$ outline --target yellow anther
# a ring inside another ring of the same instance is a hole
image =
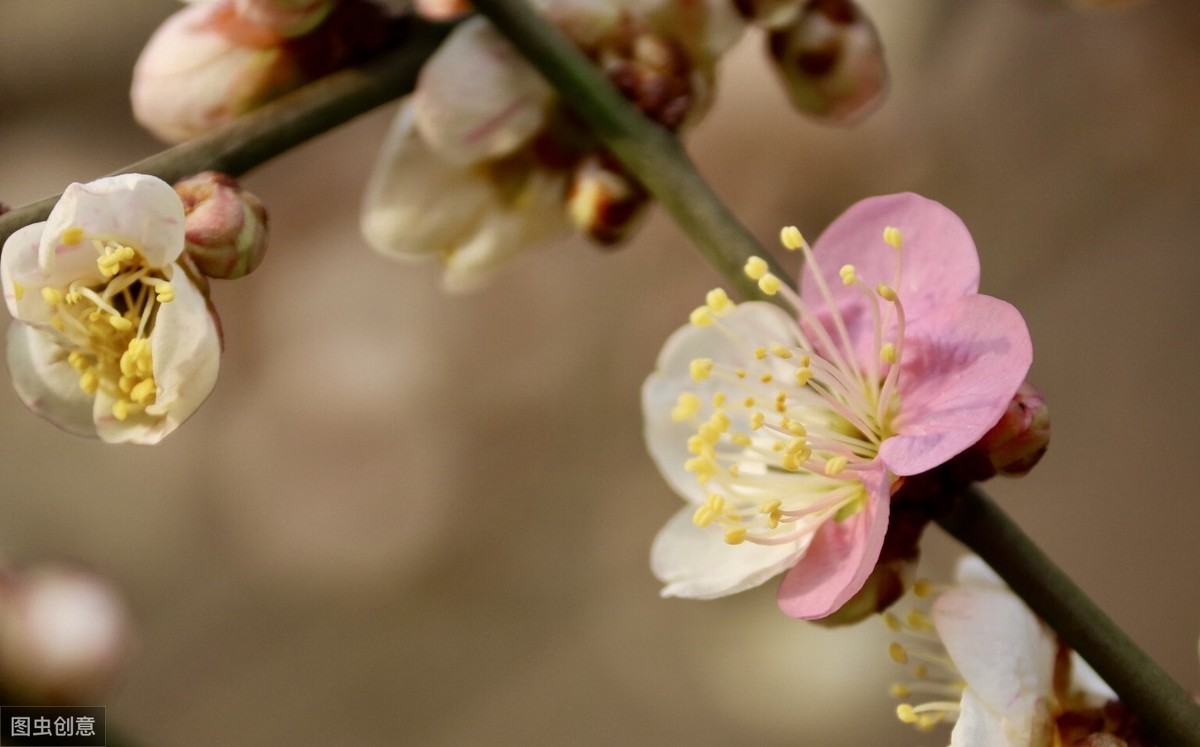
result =
[[[119,331],[127,331],[133,328],[133,323],[127,318],[118,316],[110,315],[108,319],[109,324],[115,329]]]
[[[887,364],[895,364],[897,359],[896,350],[894,344],[890,342],[882,344],[880,351],[880,359]]]
[[[797,359],[798,365],[801,367],[808,367],[811,363],[811,359],[809,355],[803,355]]]
[[[154,397],[156,393],[156,385],[153,378],[148,378],[143,380],[132,388],[130,395],[131,400],[143,405],[148,404]]]
[[[807,449],[803,449],[797,452],[785,454],[781,462],[783,468],[793,472],[801,469],[811,455],[811,450]]]
[[[714,361],[710,358],[696,358],[691,361],[689,368],[690,375],[693,381],[699,382],[705,380],[710,376],[714,366]]]
[[[68,246],[76,246],[81,242],[84,236],[84,228],[75,225],[64,230],[61,237],[61,243]]]
[[[894,248],[898,250],[902,248],[903,238],[900,229],[892,226],[884,227],[883,234],[883,240]]]
[[[932,620],[929,616],[918,610],[910,610],[906,616],[906,621],[910,628],[920,631],[932,631],[934,628]]]
[[[717,468],[715,462],[710,458],[702,456],[689,458],[685,463],[685,471],[696,473],[698,478],[706,478],[716,474]]]
[[[758,360],[762,360],[766,359],[768,355],[768,351],[766,347],[760,347],[756,348],[754,352],[755,358]]]
[[[890,612],[886,612],[882,614],[882,619],[887,627],[894,632],[899,632],[903,627],[901,622],[895,614]]]
[[[728,467],[728,472],[731,476],[736,477],[740,475],[740,468],[738,464],[733,464]]]
[[[712,510],[719,513],[724,511],[726,504],[726,500],[724,496],[719,494],[708,494],[706,498],[706,505],[710,507]]]
[[[906,664],[908,660],[907,652],[902,645],[896,642],[892,642],[889,647],[889,657],[895,662],[899,664]]]
[[[851,264],[846,264],[839,269],[839,274],[844,285],[848,286],[853,284],[856,282],[857,278],[856,268]]]
[[[700,306],[693,310],[689,317],[689,321],[695,326],[701,328],[711,326],[715,320],[711,310],[708,306]]]
[[[714,513],[706,504],[696,509],[691,520],[695,526],[701,528],[705,528],[711,524],[715,517]]]
[[[65,331],[65,325],[61,318],[56,316],[50,320],[50,325],[57,330],[61,332]]]
[[[904,698],[911,697],[912,693],[911,689],[901,683],[894,683],[889,687],[889,692],[893,697],[900,698]]]
[[[774,499],[763,502],[759,509],[761,513],[768,514],[774,513],[780,509],[782,504],[782,501],[778,499]]]
[[[802,438],[794,438],[787,442],[785,449],[787,453],[792,454],[799,453],[807,448],[807,443],[806,439],[801,437]]]
[[[913,671],[914,676],[919,679],[923,679],[927,677],[929,672],[927,666],[923,664],[918,664]]]
[[[49,287],[48,286],[41,289],[41,294],[46,303],[50,305],[56,305],[62,302],[63,298],[62,292],[55,288]]]
[[[19,301],[24,297],[25,287],[21,283],[13,281],[13,285],[14,295],[16,300]]]
[[[94,371],[88,370],[83,372],[79,380],[79,385],[82,391],[88,394],[93,394],[99,389],[99,379]]]
[[[765,384],[770,383],[773,379],[773,375],[770,373],[766,373],[760,376],[760,381]]]
[[[774,442],[771,446],[772,451],[776,452],[780,452],[780,453],[784,451],[785,445],[781,442]]]
[[[722,392],[717,392],[713,394],[712,403],[714,408],[719,408],[724,406],[727,399],[726,395]]]
[[[754,412],[750,419],[750,425],[752,430],[758,430],[762,428],[764,423],[765,417],[762,412]]]
[[[800,231],[794,226],[785,226],[780,233],[780,241],[785,248],[791,251],[799,250],[804,245],[804,239]]]
[[[796,385],[802,387],[808,384],[812,377],[811,369],[806,367],[804,368],[800,368],[795,371],[794,377]]]
[[[916,726],[918,730],[925,732],[931,731],[936,725],[942,721],[942,714],[921,714],[917,723]]]
[[[745,540],[747,533],[747,529],[743,527],[728,530],[725,534],[724,539],[727,544],[732,545],[736,545],[741,544]]]
[[[122,399],[118,399],[112,406],[112,413],[115,418],[120,421],[123,421],[127,419],[130,413],[131,404],[128,400]]]
[[[752,440],[745,434],[741,433],[737,433],[730,436],[731,441],[736,445],[743,447],[748,447],[752,445]]]
[[[769,267],[765,260],[760,257],[755,256],[748,259],[744,267],[744,272],[746,276],[753,280],[759,280],[767,274]]]
[[[762,276],[758,281],[759,289],[765,294],[769,296],[773,296],[777,294],[782,287],[782,283],[776,275],[768,273]]]
[[[735,375],[740,379],[745,379],[747,375],[746,369],[738,368],[735,371]]]
[[[90,365],[86,358],[82,353],[76,351],[70,353],[67,358],[68,363],[79,373],[83,373]]]
[[[913,592],[915,596],[922,599],[930,597],[934,591],[932,582],[925,579],[921,579],[916,581],[913,587]]]
[[[844,471],[848,463],[848,459],[844,456],[839,455],[831,458],[826,461],[824,470],[826,475],[835,476]]]
[[[672,418],[675,422],[680,422],[694,417],[699,411],[701,406],[701,402],[698,396],[690,392],[685,392],[680,394],[674,407],[671,414]],[[125,359],[123,355],[121,363],[123,372],[125,370]],[[130,352],[132,353],[132,342]]]
[[[878,295],[887,301],[893,302],[897,300],[897,295],[894,289],[890,286],[884,283],[880,283],[876,288]]]
[[[163,283],[157,286],[156,300],[161,303],[168,303],[174,300],[175,295],[172,286],[168,283]]]
[[[784,345],[777,343],[771,345],[771,352],[776,356],[782,359],[789,359],[793,357],[792,351]]]
[[[707,293],[706,298],[707,305],[715,315],[722,316],[726,314],[734,308],[735,304],[728,296],[725,290],[721,288],[714,288]]]
[[[133,386],[137,383],[137,379],[131,376],[123,376],[119,377],[118,386],[121,392],[128,395],[132,390]]]
[[[710,418],[709,422],[721,432],[728,430],[731,424],[730,418],[723,412],[717,410]]]
[[[807,430],[801,422],[785,418],[783,422],[782,427],[789,433],[795,436],[802,437],[807,435]]]
[[[755,406],[756,402],[755,397],[748,397],[743,400],[743,405],[747,408],[751,408]]]
[[[720,441],[721,429],[711,422],[706,422],[699,427],[698,434],[704,441],[711,445],[715,445]]]
[[[908,724],[917,724],[920,719],[914,710],[912,704],[901,704],[897,706],[896,715],[901,722]]]

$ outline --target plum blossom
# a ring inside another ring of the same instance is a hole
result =
[[[627,234],[649,199],[640,185],[625,173],[567,109],[537,71],[484,18],[472,18],[459,25],[421,70],[413,96],[405,102],[388,136],[363,201],[362,228],[367,241],[384,255],[402,259],[441,259],[445,264],[445,286],[452,290],[472,290],[506,261],[528,248],[570,232],[572,225],[603,244],[618,241]],[[693,125],[709,106],[717,57],[739,36],[745,25],[728,0],[541,0],[535,4],[596,63],[604,74],[646,115],[673,132]]]
[[[912,682],[893,685],[893,694],[906,699],[918,694],[942,698],[919,704],[904,703],[896,709],[901,720],[927,730],[941,722],[954,722],[950,747],[1041,747],[1077,743],[1074,739],[1063,741],[1057,732],[1086,734],[1111,730],[1129,734],[1127,727],[1112,722],[1116,695],[1078,655],[1060,646],[1054,633],[977,557],[969,556],[960,561],[956,584],[936,597],[930,615],[913,610],[903,621],[894,615],[884,615],[892,630],[914,632],[920,642],[908,647],[894,642],[890,656],[901,664],[914,663],[916,677]],[[1099,714],[1106,705],[1110,706],[1107,727]],[[924,597],[933,593],[927,584],[917,592]]]
[[[197,279],[183,263],[185,209],[173,188],[154,176],[126,174],[68,187],[46,221],[21,228],[6,240],[0,260],[0,278],[7,307],[16,321],[8,331],[8,364],[17,395],[30,410],[72,434],[98,437],[107,442],[157,443],[193,414],[215,386],[221,345],[217,320]]]
[[[934,469],[974,444],[1001,419],[1033,360],[1029,333],[1019,312],[1006,302],[978,293],[979,262],[971,236],[957,215],[938,203],[910,193],[869,198],[849,208],[811,248],[795,228],[783,229],[783,244],[805,255],[799,295],[782,284],[760,257],[749,260],[746,271],[766,294],[778,294],[799,313],[795,317],[764,301],[735,305],[717,288],[667,342],[641,394],[649,453],[670,485],[688,503],[659,533],[652,550],[652,569],[665,584],[662,595],[707,599],[742,591],[786,571],[777,597],[781,610],[795,618],[818,619],[832,614],[860,590],[876,565],[889,522],[890,496],[904,479]]]

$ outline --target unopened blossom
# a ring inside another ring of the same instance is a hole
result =
[[[68,187],[46,221],[21,228],[6,241],[0,259],[0,278],[7,307],[15,320],[8,332],[8,365],[18,396],[30,410],[73,434],[98,437],[109,442],[157,443],[191,416],[211,391],[217,378],[220,349],[218,325],[201,286],[181,262],[184,248],[184,214],[182,202],[171,186],[153,176],[126,174]]]
[[[257,268],[265,256],[267,245],[267,213],[265,207],[257,197],[241,188],[236,179],[216,172],[205,172],[178,182],[174,187],[183,202],[185,217],[185,244],[187,254],[201,274],[211,278],[235,279],[245,276]]]
[[[0,691],[25,703],[56,704],[81,704],[91,702],[111,687],[123,664],[130,642],[130,624],[124,603],[116,589],[102,577],[85,569],[63,564],[52,564],[4,574],[0,579],[0,675]]]
[[[859,121],[880,104],[886,89],[887,73],[881,42],[870,18],[851,0],[807,0],[800,11],[788,20],[768,27],[767,46],[770,57],[794,106],[801,111],[831,123],[851,124]]]
[[[796,618],[817,619],[832,614],[861,589],[877,564],[888,525],[891,495],[903,478],[932,470],[971,446],[1000,419],[1031,364],[1031,342],[1021,314],[1006,302],[977,293],[980,266],[973,242],[964,224],[943,205],[910,193],[869,198],[848,209],[811,248],[795,228],[784,229],[782,242],[805,255],[799,295],[787,288],[759,257],[747,262],[746,272],[766,294],[778,294],[797,311],[796,317],[765,301],[735,305],[718,288],[691,314],[691,323],[670,336],[642,390],[647,446],[662,474],[688,504],[659,533],[652,551],[652,566],[668,597],[714,598],[753,587],[786,570],[777,598],[782,611]]]
[[[441,259],[445,264],[445,285],[454,291],[475,288],[499,266],[526,249],[576,230],[603,244],[623,240],[649,200],[643,188],[602,150],[597,140],[562,103],[540,74],[482,17],[461,23],[422,69],[414,94],[400,109],[365,195],[361,227],[368,242],[383,254],[402,259]],[[542,0],[536,4],[549,20],[573,40],[628,99],[649,117],[671,131],[682,131],[694,124],[709,106],[716,59],[738,36],[745,25],[727,0]]]
[[[1079,744],[1078,739],[1093,738],[1084,744],[1128,744],[1118,734],[1136,744],[1137,727],[1116,701],[1116,695],[1078,655],[1062,646],[1053,632],[978,557],[970,556],[960,561],[956,584],[942,591],[933,602],[930,615],[915,609],[903,618],[888,613],[884,619],[893,631],[913,635],[913,644],[892,643],[890,654],[897,663],[913,665],[913,680],[892,685],[893,695],[911,701],[928,698],[925,702],[907,702],[896,709],[901,720],[927,730],[940,723],[954,723],[950,747],[1050,747],[1062,744]],[[936,589],[926,583],[917,585],[918,596],[930,597]]]
[[[166,142],[181,142],[214,129],[310,81],[375,52],[390,33],[381,9],[366,0],[216,0],[191,3],[168,18],[152,35],[134,67],[130,98],[136,121]]]

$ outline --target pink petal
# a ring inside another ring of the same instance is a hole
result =
[[[863,484],[867,491],[864,509],[841,522],[828,520],[820,528],[804,556],[784,577],[777,596],[777,603],[785,614],[798,619],[820,619],[836,611],[861,589],[872,572],[879,557],[886,532],[890,507],[889,480],[883,468],[863,474]]]
[[[920,473],[942,464],[975,443],[998,421],[1029,370],[1033,358],[1029,332],[1019,312],[1007,302],[984,295],[968,296],[911,324],[905,336],[898,387],[900,407],[894,426],[898,434],[882,443],[879,456],[892,472],[903,477]]]
[[[977,291],[980,271],[975,245],[965,225],[952,211],[935,201],[910,193],[870,197],[853,205],[834,221],[814,244],[813,250],[822,273],[837,304],[862,305],[861,290],[842,284],[838,272],[844,264],[854,264],[859,277],[872,289],[879,283],[894,284],[896,252],[881,236],[888,226],[899,228],[903,237],[902,257],[903,267],[898,292],[909,320],[914,320],[939,307]],[[801,295],[809,304],[817,304],[821,297],[812,268],[806,265],[801,278]]]

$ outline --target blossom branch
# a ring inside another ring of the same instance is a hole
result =
[[[526,3],[516,0],[475,0],[474,6],[494,24],[561,94],[633,175],[662,203],[709,261],[747,298],[767,299],[754,281],[742,274],[742,267],[750,256],[763,256],[770,264],[770,271],[780,278],[788,277],[745,227],[741,225],[694,168],[676,137],[640,114],[595,68],[583,54]]]
[[[432,24],[414,21],[397,38],[394,48],[365,65],[332,74],[256,110],[209,134],[181,144],[112,172],[152,174],[170,183],[208,169],[237,176],[313,138],[379,106],[411,92],[420,68],[455,24]],[[45,219],[61,196],[57,195],[10,210],[0,216],[0,245],[19,228]]]
[[[982,557],[1026,603],[1098,672],[1128,706],[1142,717],[1161,744],[1182,747],[1200,747],[1200,706],[1099,609],[989,497],[973,487],[958,497],[952,510],[938,521],[946,531]]]

